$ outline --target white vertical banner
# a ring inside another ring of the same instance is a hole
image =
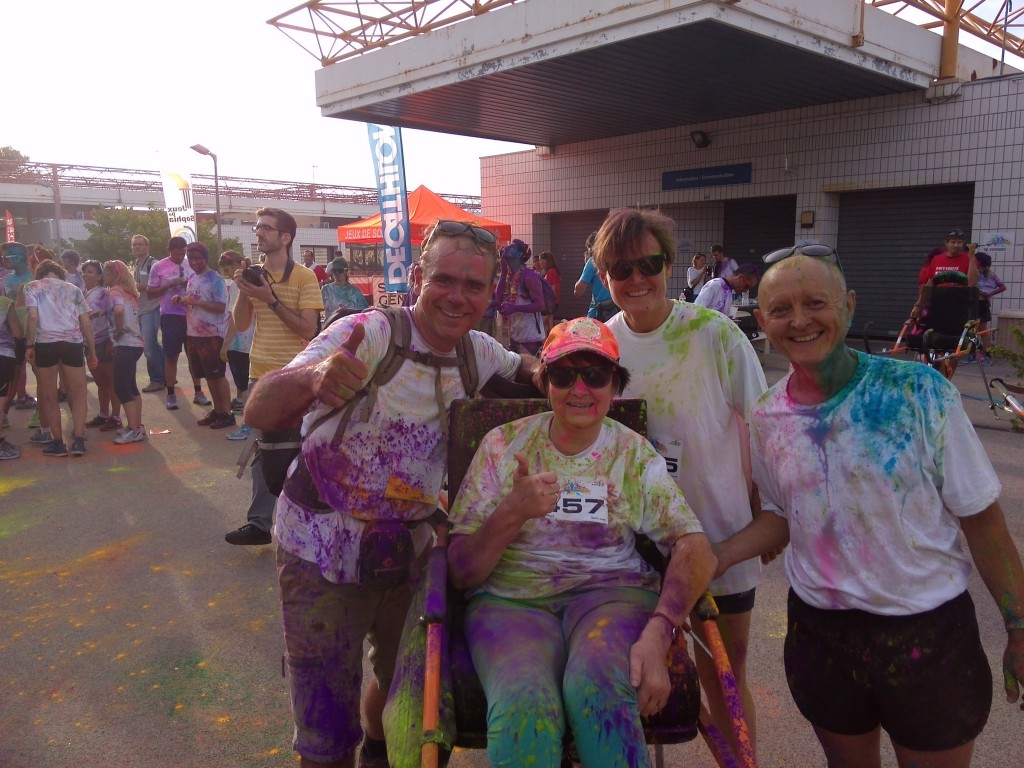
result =
[[[182,237],[189,243],[197,241],[197,229],[192,187],[189,175],[162,170],[161,174],[169,229],[172,237]]]
[[[384,244],[384,272],[385,284],[388,291],[403,292],[408,290],[409,271],[412,263],[411,234],[407,206],[407,197],[403,153],[400,128],[368,123],[368,133],[379,195],[382,237]]]

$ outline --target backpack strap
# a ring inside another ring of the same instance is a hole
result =
[[[366,421],[375,403],[379,387],[392,379],[404,360],[397,355],[400,345],[407,346],[411,333],[408,319],[401,307],[378,308],[389,320],[390,332],[388,346],[379,364],[366,385],[356,393],[341,410],[342,414],[331,442],[332,448],[336,448],[342,440],[353,413],[359,405],[366,405],[358,420]],[[327,418],[334,415],[337,411],[332,409]],[[309,435],[314,431],[311,427]]]

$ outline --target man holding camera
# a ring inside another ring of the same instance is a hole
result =
[[[240,295],[231,313],[237,330],[244,331],[255,321],[255,329],[250,355],[250,388],[261,376],[280,369],[289,363],[317,333],[317,321],[323,306],[317,277],[312,271],[292,261],[290,248],[298,229],[294,218],[282,209],[265,207],[257,211],[257,223],[253,228],[257,241],[257,250],[264,255],[263,267],[249,267],[234,274]],[[251,467],[253,497],[247,512],[247,524],[224,535],[228,543],[239,545],[270,544],[275,498],[266,487],[257,455]]]

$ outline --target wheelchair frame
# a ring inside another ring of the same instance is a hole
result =
[[[740,694],[716,621],[718,612],[711,594],[707,591],[696,605],[695,612],[703,623],[709,647],[703,644],[688,625],[684,628],[712,659],[730,714],[739,754],[734,754],[728,739],[712,723],[705,705],[700,703],[697,724],[659,723],[655,728],[650,726],[662,713],[646,719],[645,730],[648,746],[655,746],[655,766],[664,767],[663,744],[688,742],[700,732],[717,764],[723,768],[756,768],[757,764]],[[436,542],[430,553],[426,573],[427,582],[424,609],[419,620],[426,630],[426,661],[424,671],[424,703],[422,725],[421,768],[437,768],[441,763],[441,744],[433,737],[440,726],[443,645],[448,613],[447,584],[447,559],[448,525],[438,525]],[[471,447],[470,458],[488,430],[514,418],[549,410],[545,400],[504,401],[513,417],[481,424],[479,413],[470,415],[474,422],[468,431],[460,422],[463,408],[473,408],[474,401],[455,401],[450,412],[449,449],[449,488],[458,488],[470,462],[459,459],[459,451]],[[687,669],[696,680],[696,669],[688,653],[684,634],[680,633],[670,648],[667,660],[671,674],[674,670],[681,674],[679,653],[686,655]],[[626,423],[632,421],[621,408],[627,401],[617,400],[610,416]],[[631,401],[640,404],[643,424],[646,425],[646,405],[641,401]],[[501,408],[491,399],[489,408],[496,410]]]

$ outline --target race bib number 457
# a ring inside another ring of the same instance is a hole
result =
[[[583,522],[608,524],[607,483],[604,479],[590,478],[570,478],[563,482],[560,496],[553,511],[548,514],[549,519],[567,522]]]

